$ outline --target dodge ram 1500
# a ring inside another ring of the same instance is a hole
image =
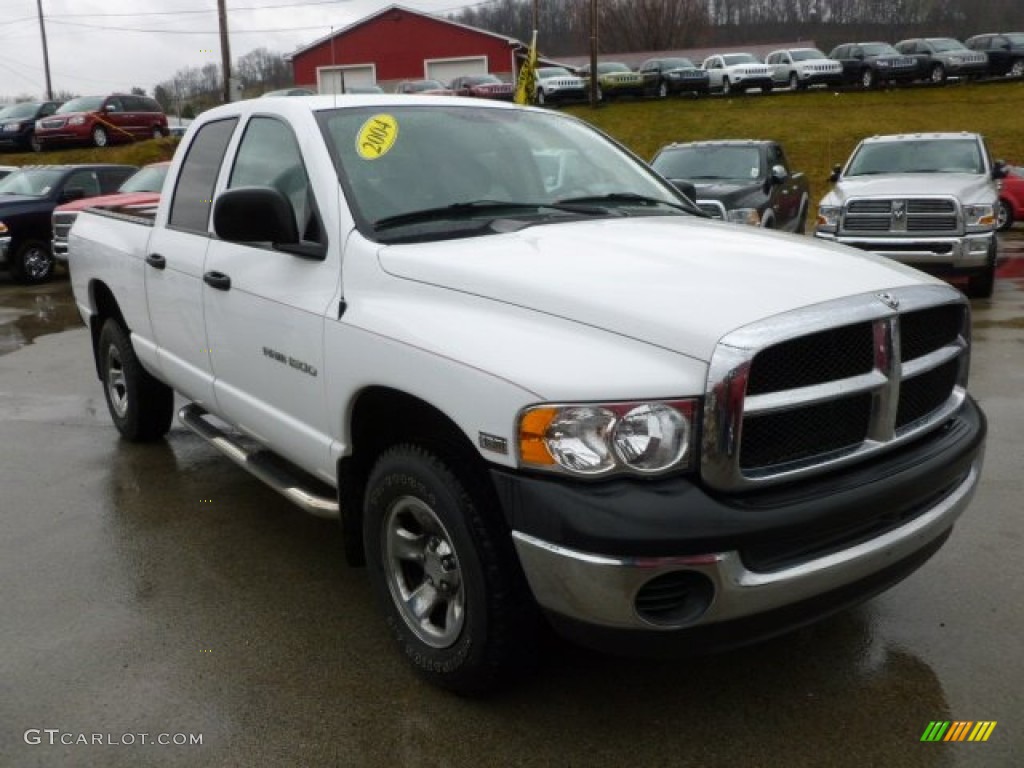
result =
[[[366,567],[397,643],[417,671],[438,685],[468,693],[496,684],[531,660],[540,620],[588,645],[647,653],[746,642],[791,628],[866,598],[905,577],[941,546],[974,493],[982,464],[986,420],[966,391],[970,343],[969,307],[961,292],[902,264],[822,242],[712,222],[641,160],[574,117],[550,111],[457,98],[318,96],[244,101],[203,112],[179,147],[154,216],[92,209],[80,213],[69,235],[70,265],[77,304],[90,329],[96,367],[114,424],[128,441],[159,440],[171,427],[175,391],[187,401],[178,418],[234,461],[313,514],[340,518],[346,558]]]

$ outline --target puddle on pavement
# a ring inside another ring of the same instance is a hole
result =
[[[24,286],[9,282],[0,282],[0,355],[8,354],[33,342],[37,337],[83,326],[82,320],[75,306],[69,282],[63,277],[53,282],[36,286]]]

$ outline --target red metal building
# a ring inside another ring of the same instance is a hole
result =
[[[511,82],[528,46],[518,40],[435,17],[397,5],[393,5],[290,54],[295,85],[327,93],[342,92],[342,81],[346,87],[376,84],[388,91],[400,80],[432,78],[447,82],[459,75],[489,73]]]

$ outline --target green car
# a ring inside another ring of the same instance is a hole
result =
[[[606,99],[611,100],[624,95],[639,97],[644,96],[644,80],[641,74],[633,71],[627,66],[620,62],[598,62],[597,67],[598,89],[598,100]],[[578,74],[585,79],[589,91],[590,67],[586,65],[578,70]]]

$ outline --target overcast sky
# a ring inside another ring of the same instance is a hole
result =
[[[178,69],[220,61],[216,0],[42,0],[49,52],[52,85],[55,92],[64,90],[84,95],[123,91],[139,85],[151,94],[154,85],[171,77]],[[285,54],[367,15],[395,3],[376,0],[227,0],[232,61],[259,46]],[[0,100],[21,95],[45,97],[45,76],[36,0],[0,0]],[[408,0],[397,4],[432,13],[446,13],[480,0]]]

